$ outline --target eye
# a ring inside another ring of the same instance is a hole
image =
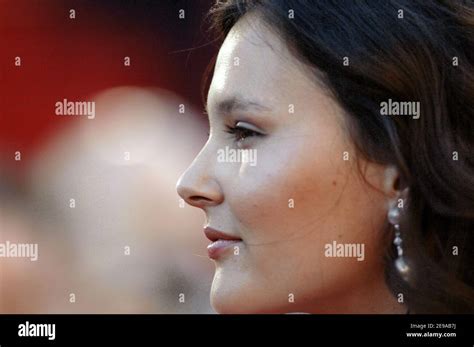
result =
[[[263,136],[265,135],[261,133],[255,129],[255,127],[249,124],[241,122],[237,122],[234,126],[225,125],[227,129],[225,131],[230,134],[232,134],[236,142],[241,142],[247,138],[252,137],[259,136]]]

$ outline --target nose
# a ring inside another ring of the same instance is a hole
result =
[[[207,165],[202,159],[202,157],[198,156],[187,170],[182,174],[177,183],[177,193],[190,205],[204,209],[207,207],[216,206],[223,202],[224,198],[221,188],[219,184],[212,173],[212,166]]]

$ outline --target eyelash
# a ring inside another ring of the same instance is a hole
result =
[[[263,136],[264,135],[260,133],[250,129],[240,126],[232,126],[226,125],[226,130],[224,131],[234,136],[235,142],[240,142],[244,140],[249,137],[259,136]]]

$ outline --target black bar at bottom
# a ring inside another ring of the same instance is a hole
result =
[[[88,315],[0,315],[0,347],[25,346],[46,346],[99,345],[103,343],[108,346],[115,344],[136,346],[141,341],[150,344],[168,344],[189,339],[195,343],[202,342],[208,344],[225,344],[231,341],[244,344],[252,343],[255,338],[264,338],[267,343],[289,341],[295,344],[330,346],[346,342],[349,346],[364,343],[375,343],[379,346],[434,345],[445,346],[474,346],[474,315],[301,315],[297,314],[287,315]]]

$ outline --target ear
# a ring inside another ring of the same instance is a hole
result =
[[[380,193],[383,194],[388,204],[388,206],[395,201],[400,198],[404,199],[408,196],[409,190],[404,184],[399,171],[397,167],[393,165],[382,165],[370,162],[366,162],[363,168],[363,172],[365,180]]]
[[[384,192],[388,198],[389,207],[394,204],[400,203],[401,198],[404,202],[407,198],[409,193],[409,188],[402,185],[399,172],[397,168],[393,166],[390,166],[385,168],[384,175]]]
[[[390,198],[395,198],[395,197],[400,195],[400,175],[398,169],[394,166],[387,166],[384,171],[383,178],[383,190],[386,195]]]

